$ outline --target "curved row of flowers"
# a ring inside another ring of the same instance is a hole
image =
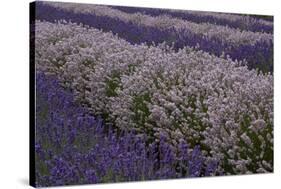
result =
[[[221,170],[226,174],[269,172],[273,171],[273,76],[268,74],[259,74],[254,70],[250,71],[239,63],[231,60],[217,57],[201,51],[196,51],[187,47],[176,52],[163,44],[159,46],[133,45],[126,41],[119,38],[111,33],[105,33],[98,30],[80,25],[65,22],[56,24],[45,22],[36,22],[36,59],[37,69],[56,75],[62,84],[72,89],[77,101],[81,102],[96,114],[101,114],[107,121],[111,121],[117,128],[145,132],[149,137],[159,139],[164,134],[170,143],[176,146],[183,140],[188,142],[193,147],[201,145],[203,154],[208,156],[208,159],[218,161]]]
[[[208,176],[215,174],[216,166],[217,162],[208,162],[200,152],[200,147],[196,146],[193,150],[188,147],[187,143],[183,140],[175,147],[170,145],[163,134],[161,139],[148,144],[146,135],[141,135],[128,131],[117,132],[114,128],[109,125],[104,124],[101,118],[92,116],[89,112],[75,103],[72,92],[62,88],[56,78],[37,72],[36,77],[36,143],[35,147],[36,151],[36,173],[37,181],[36,186],[50,186],[112,182],[133,181],[157,179],[165,179],[191,177]]]
[[[137,7],[115,6],[110,6],[111,8],[116,9],[128,13],[140,13],[149,15],[154,16],[166,15],[185,20],[191,21],[197,23],[204,23],[204,22],[218,25],[227,26],[243,30],[247,30],[255,32],[264,32],[273,33],[273,22],[260,19],[245,15],[243,16],[237,14],[221,13],[198,11],[175,10],[173,9],[159,9],[147,8]]]
[[[273,46],[272,35],[268,34],[256,35],[246,39],[256,38],[250,43],[246,42],[242,44],[236,44],[221,39],[224,39],[224,34],[214,38],[204,34],[196,33],[196,31],[191,31],[183,29],[180,31],[173,26],[169,27],[164,27],[150,26],[146,24],[146,26],[138,24],[133,21],[126,21],[126,19],[106,15],[107,14],[111,14],[101,11],[104,9],[98,9],[97,15],[93,13],[77,13],[77,11],[71,11],[61,8],[55,8],[56,3],[52,6],[53,3],[43,4],[40,1],[37,5],[37,19],[53,22],[61,19],[72,20],[73,22],[85,24],[105,31],[111,31],[130,42],[139,44],[141,43],[154,44],[152,43],[158,44],[164,42],[169,45],[174,47],[177,50],[186,46],[195,47],[199,49],[219,56],[223,54],[229,55],[234,60],[246,60],[249,68],[256,68],[264,72],[273,71]],[[243,39],[243,36],[241,32],[234,32],[233,36]],[[266,39],[262,35],[272,36]],[[103,12],[103,16],[99,15],[98,12]],[[218,33],[218,31],[212,30],[212,33]],[[127,18],[131,18],[129,14],[127,14]],[[195,30],[200,30],[200,27]]]
[[[129,14],[122,11],[105,6],[99,5],[93,5],[89,6],[86,4],[78,4],[69,3],[41,2],[44,4],[55,7],[60,9],[77,13],[92,14],[99,16],[107,16],[113,18],[117,18],[123,21],[128,22],[132,22],[144,26],[150,26],[166,29],[175,28],[179,31],[186,30],[191,33],[201,34],[211,39],[220,39],[226,43],[235,44],[237,45],[242,44],[249,44],[253,45],[259,41],[270,41],[273,39],[272,34],[256,32],[247,31],[243,31],[236,29],[230,28],[226,26],[222,26],[208,23],[200,23],[200,24],[171,17],[164,16],[160,15],[155,17],[144,14]]]

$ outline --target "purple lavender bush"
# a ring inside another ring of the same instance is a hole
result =
[[[193,150],[188,147],[187,143],[183,141],[176,147],[169,144],[163,132],[159,141],[149,142],[147,135],[131,132],[118,130],[111,126],[105,124],[101,118],[95,117],[75,103],[71,91],[62,88],[53,76],[47,76],[41,73],[37,73],[36,78],[36,143],[35,147],[36,151],[36,174],[37,186],[49,186],[117,182],[148,180],[208,176],[216,174],[217,162],[207,162],[205,158],[200,151],[200,147],[196,146]]]

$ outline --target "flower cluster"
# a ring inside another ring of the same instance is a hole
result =
[[[74,102],[73,94],[67,89],[62,88],[54,76],[48,76],[37,71],[36,78],[36,141],[35,145],[36,153],[36,186],[50,186],[95,183],[133,181],[157,179],[179,178],[205,176],[210,176],[216,174],[217,161],[208,161],[201,152],[199,145],[193,149],[188,147],[187,143],[183,139],[176,148],[168,142],[165,133],[161,133],[161,137],[158,141],[148,142],[149,138],[144,134],[140,134],[124,130],[117,130],[102,121],[101,117],[95,117],[88,112],[85,108]]]
[[[256,68],[264,72],[273,71],[273,38],[272,34],[259,32],[243,31],[225,26],[206,23],[201,24],[165,16],[160,16],[154,17],[138,13],[134,14],[130,14],[104,6],[94,6],[47,2],[42,3],[38,2],[37,5],[38,12],[36,18],[53,22],[62,19],[71,20],[78,23],[82,23],[106,31],[111,31],[123,38],[132,43],[141,43],[156,44],[164,42],[177,50],[186,46],[195,47],[218,56],[223,54],[228,55],[234,60],[246,60],[249,68]]]
[[[46,22],[36,22],[36,59],[37,69],[44,72],[57,75],[62,85],[73,90],[76,101],[81,103],[96,115],[100,115],[108,122],[121,129],[145,134],[156,141],[161,141],[162,133],[172,146],[178,146],[185,140],[194,149],[198,144],[209,161],[219,162],[220,170],[225,174],[268,172],[273,171],[273,76],[269,74],[263,74],[240,65],[240,62],[234,62],[228,58],[219,57],[187,47],[180,49],[176,52],[164,44],[158,46],[134,45],[110,33],[106,33],[96,29],[63,21],[55,24]]]

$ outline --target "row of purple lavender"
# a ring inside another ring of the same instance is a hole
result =
[[[126,131],[116,130],[111,126],[104,123],[101,118],[93,116],[83,108],[74,102],[73,94],[68,90],[62,88],[57,80],[52,76],[47,76],[41,73],[37,73],[36,76],[36,145],[36,174],[37,186],[48,186],[67,185],[116,182],[179,178],[205,176],[209,176],[215,173],[216,167],[216,162],[207,162],[200,151],[200,147],[196,146],[194,149],[190,149],[185,141],[182,141],[176,149],[168,143],[163,133],[159,141],[150,143],[148,136]]]

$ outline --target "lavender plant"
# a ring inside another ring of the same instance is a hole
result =
[[[143,67],[133,74],[122,78],[122,90],[118,90],[118,94],[112,101],[112,114],[116,119],[117,124],[129,126],[150,132],[156,133],[163,130],[170,134],[170,140],[177,145],[177,139],[183,138],[191,144],[196,144],[200,143],[211,156],[220,162],[224,170],[230,174],[234,174],[264,172],[271,172],[273,164],[273,118],[272,120],[273,104],[272,77],[269,75],[259,75],[254,71],[248,71],[247,68],[238,66],[233,63],[227,63],[205,54],[198,54],[195,58],[193,52],[184,58],[178,59],[181,55],[178,54],[159,57],[155,60],[148,61],[143,64]],[[200,56],[206,56],[204,60],[200,61]]]
[[[35,147],[36,151],[36,186],[50,186],[101,183],[104,182],[111,182],[134,181],[156,179],[165,179],[189,177],[208,176],[212,175],[216,173],[217,163],[213,161],[209,163],[201,153],[198,145],[193,150],[189,148],[186,142],[182,140],[178,147],[170,145],[164,133],[162,133],[159,141],[155,141],[149,142],[146,135],[123,130],[116,130],[111,126],[103,122],[101,118],[93,116],[84,108],[74,102],[73,94],[68,89],[64,89],[54,77],[37,72],[36,77],[36,143]]]

